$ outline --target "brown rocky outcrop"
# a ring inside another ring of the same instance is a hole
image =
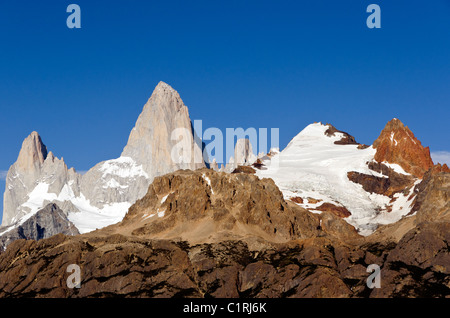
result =
[[[354,144],[359,145],[359,144],[354,137],[345,132],[341,131],[337,129],[333,126],[331,124],[327,124],[328,128],[325,132],[326,135],[329,136],[333,136],[336,134],[334,133],[339,133],[343,135],[343,137],[339,140],[335,141],[334,144],[343,145]]]
[[[307,200],[309,204],[314,204],[318,203],[322,201],[321,199],[316,199],[309,197],[308,196]]]
[[[450,168],[445,164],[441,165],[440,163],[436,163],[429,171],[433,174],[441,172],[445,172],[450,173]]]
[[[290,198],[290,200],[296,203],[303,204],[304,202],[303,198],[299,197],[294,197]]]
[[[427,221],[450,221],[450,173],[441,172],[439,173],[435,173],[431,170],[424,175],[422,182],[417,185],[416,190],[418,194],[411,210],[411,214],[420,211],[416,217],[416,224]]]
[[[381,163],[375,162],[369,162],[368,167],[372,170],[382,174],[383,177],[365,174],[353,171],[348,172],[347,175],[350,181],[363,185],[364,190],[370,193],[374,193],[392,197],[395,193],[409,191],[410,187],[414,184],[415,179],[413,176],[401,174],[396,172],[391,168]]]
[[[400,241],[392,251],[388,254],[381,270],[382,278],[382,288],[374,289],[370,297],[450,297],[450,255],[449,251],[450,233],[450,222],[424,222],[406,234]]]
[[[388,122],[378,138],[374,141],[373,146],[376,149],[375,160],[379,162],[386,162],[400,165],[405,171],[417,177],[421,178],[425,172],[433,166],[433,162],[430,155],[430,151],[428,147],[423,147],[418,139],[414,135],[408,127],[399,120],[395,118]]]
[[[324,211],[332,213],[337,216],[343,218],[347,217],[351,215],[350,211],[348,211],[348,209],[342,206],[338,206],[334,204],[326,202],[315,208],[313,209],[315,210]]]
[[[284,201],[282,193],[271,179],[260,179],[256,176],[244,173],[229,174],[221,172],[215,172],[208,169],[201,169],[194,172],[181,170],[175,173],[155,178],[146,196],[133,205],[118,228],[132,228],[132,234],[140,237],[173,239],[179,238],[193,242],[215,241],[232,238],[259,237],[267,241],[282,242],[304,237],[311,237],[317,235],[318,218],[298,206],[290,206]]]
[[[241,173],[254,174],[257,172],[252,167],[248,166],[239,166],[235,169],[234,169],[232,173]]]
[[[194,172],[180,171],[154,179],[146,196],[132,207],[123,222],[91,233],[71,237],[60,234],[39,241],[19,240],[12,242],[6,251],[0,254],[0,297],[275,297],[450,297],[450,275],[448,203],[449,182],[447,173],[430,174],[425,177],[416,202],[421,202],[415,215],[411,217],[419,222],[397,241],[390,240],[387,235],[360,237],[351,225],[331,212],[324,212],[319,215],[310,213],[290,202],[286,202],[270,178],[261,180],[250,174],[226,174],[203,169]],[[367,268],[371,263],[381,266],[381,288],[369,289],[365,283],[369,275]],[[81,272],[81,288],[68,288],[66,282],[70,274],[66,268],[71,264],[79,264]],[[165,216],[145,218],[159,209]],[[217,224],[213,231],[208,227],[212,224]]]

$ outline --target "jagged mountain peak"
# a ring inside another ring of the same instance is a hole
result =
[[[44,162],[48,155],[47,148],[44,144],[39,134],[34,130],[23,142],[17,161],[17,168],[22,171],[27,171],[39,169],[39,168]]]
[[[321,122],[315,122],[307,126],[292,139],[286,148],[292,147],[294,145],[299,143],[303,144],[305,142],[314,141],[318,143],[342,145],[359,145],[354,137],[347,133],[343,131],[339,130],[329,123],[325,124]]]
[[[133,158],[139,164],[143,165],[145,171],[151,176],[160,175],[181,168],[195,169],[206,166],[202,159],[201,146],[195,143],[190,119],[188,109],[184,104],[178,92],[169,85],[163,82],[159,82],[152,95],[144,106],[143,110],[130,134],[127,145],[125,146],[121,156]],[[182,164],[175,162],[172,157],[175,144],[179,143],[181,137],[185,140],[186,146],[191,147],[191,158]]]
[[[195,169],[205,167],[202,152],[202,145],[198,145],[194,137],[188,110],[177,91],[165,82],[159,82],[145,105],[130,134],[128,142],[119,158],[99,163],[82,176],[76,173],[74,169],[68,169],[62,157],[58,159],[52,152],[48,152],[38,133],[33,131],[25,140],[17,161],[8,172],[4,203],[3,226],[19,222],[24,218],[34,214],[48,202],[57,202],[82,231],[88,231],[120,221],[130,205],[145,194],[149,185],[154,177],[181,169]],[[190,156],[184,154],[185,149],[191,149]]]
[[[411,130],[398,119],[396,117],[387,123],[377,139],[373,142],[373,147],[377,150],[374,159],[379,162],[386,162],[400,165],[405,171],[417,177],[421,178],[427,170],[434,166],[431,157],[429,147],[423,147],[421,143],[414,135]]]
[[[176,111],[187,111],[187,107],[184,104],[178,92],[172,87],[168,84],[164,82],[160,81],[155,88],[152,93],[147,103],[145,104],[143,112],[144,112],[146,108],[151,108],[157,106],[164,106],[165,108],[172,109]],[[157,103],[150,103],[154,100]],[[164,100],[165,104],[161,105]]]

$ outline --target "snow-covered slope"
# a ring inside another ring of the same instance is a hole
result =
[[[308,126],[295,137],[282,152],[264,160],[263,159],[264,168],[256,172],[260,178],[272,178],[284,194],[285,199],[300,198],[303,203],[297,203],[313,212],[315,208],[326,202],[345,207],[352,214],[344,220],[356,227],[362,235],[367,235],[373,232],[379,224],[385,224],[394,222],[409,213],[412,201],[406,196],[398,193],[391,212],[387,212],[386,207],[391,202],[391,197],[365,191],[362,186],[349,180],[347,173],[352,171],[383,178],[382,174],[369,169],[368,162],[373,161],[376,150],[372,147],[358,149],[358,144],[334,144],[345,137],[343,133],[337,132],[330,136],[325,133],[330,127],[317,122]]]

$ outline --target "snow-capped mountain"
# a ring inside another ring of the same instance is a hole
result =
[[[393,223],[410,214],[416,195],[415,186],[420,182],[424,172],[433,166],[428,148],[424,148],[408,128],[397,119],[393,119],[386,126],[372,147],[358,144],[352,136],[338,130],[329,124],[315,123],[308,126],[295,136],[283,151],[270,157],[264,157],[261,161],[262,165],[255,173],[261,178],[272,178],[278,186],[286,199],[294,202],[312,212],[332,211],[357,228],[362,235],[371,234],[379,225]]]
[[[226,166],[222,165],[220,171],[228,173],[238,172],[255,173],[260,178],[271,178],[282,192],[285,200],[291,201],[313,213],[330,212],[342,218],[359,230],[360,234],[367,235],[373,232],[379,225],[393,223],[414,213],[412,209],[418,192],[416,186],[432,167],[435,171],[449,171],[448,166],[434,166],[428,148],[424,148],[410,130],[396,118],[388,123],[372,146],[358,144],[354,137],[328,124],[315,123],[308,126],[295,136],[283,151],[274,148],[267,154],[255,155],[248,139],[237,140],[234,155]],[[23,224],[50,203],[55,203],[66,215],[68,221],[75,226],[81,234],[122,221],[130,206],[145,195],[154,178],[181,169],[195,170],[206,166],[200,139],[195,136],[187,108],[176,91],[166,83],[160,82],[152,93],[129,136],[128,142],[119,158],[100,162],[83,175],[78,174],[73,168],[69,169],[63,159],[59,159],[49,152],[37,132],[33,132],[24,141],[17,160],[11,167],[7,175],[2,226],[0,236]],[[214,160],[210,166],[213,170],[220,170]],[[189,152],[178,151],[180,145]]]
[[[51,202],[56,203],[65,213],[82,234],[121,221],[132,204],[145,194],[154,177],[180,169],[195,169],[205,167],[200,146],[196,144],[187,107],[185,106],[178,93],[166,83],[160,82],[151,95],[130,134],[128,142],[119,158],[105,161],[96,165],[82,176],[73,169],[68,169],[63,159],[56,158],[51,152],[47,154],[47,149],[37,132],[33,132],[23,143],[18,159],[10,168],[6,180],[2,226],[8,226],[7,230],[17,227]],[[181,139],[184,147],[191,147],[191,157],[174,163],[172,153]],[[176,128],[178,133],[174,139],[171,134]]]

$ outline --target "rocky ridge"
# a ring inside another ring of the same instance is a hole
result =
[[[399,120],[395,118],[389,122],[388,122],[378,138],[374,141],[373,146],[377,151],[374,158],[378,163],[386,162],[400,165],[405,171],[419,178],[434,165],[430,155],[429,147],[424,148],[408,127]]]
[[[448,249],[450,226],[447,201],[443,200],[437,213],[427,210],[435,199],[450,191],[450,174],[443,172],[431,175],[422,186],[426,191],[421,197],[420,206],[413,217],[417,222],[397,239],[389,238],[385,229],[368,237],[362,237],[349,231],[347,223],[330,213],[313,214],[285,201],[271,180],[258,180],[254,175],[240,174],[229,175],[208,170],[181,171],[155,179],[146,196],[133,205],[123,222],[94,232],[71,237],[60,234],[40,241],[16,240],[0,256],[0,297],[277,297],[450,297],[450,260]],[[379,264],[382,274],[382,289],[369,289],[366,284],[369,264]],[[69,289],[66,285],[67,274],[66,269],[69,264],[79,264],[81,271],[81,288]],[[199,232],[201,223],[207,224],[213,220],[224,233],[215,236],[216,231]],[[248,206],[255,198],[270,194],[270,200]],[[291,231],[289,217],[303,217]],[[242,184],[253,183],[252,191],[243,192]],[[196,195],[185,201],[188,191],[194,191]],[[156,215],[162,207],[168,208],[164,214]],[[248,228],[251,235],[247,237],[242,229]],[[274,227],[278,229],[279,237],[273,233]],[[198,227],[192,229],[192,222],[197,222]],[[233,231],[238,223],[240,231]],[[254,225],[261,230],[256,234]],[[149,213],[157,213],[149,218]],[[225,221],[233,217],[233,222]],[[186,228],[181,227],[187,221]]]

